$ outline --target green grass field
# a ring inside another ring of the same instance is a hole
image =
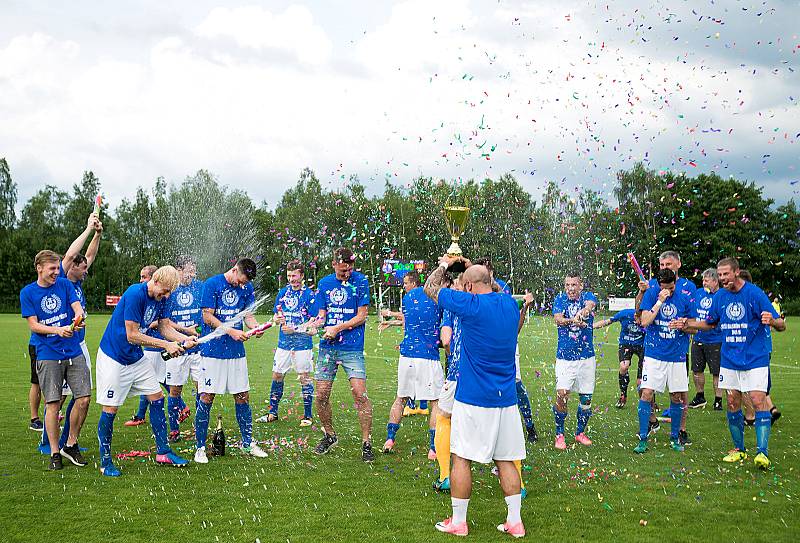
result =
[[[124,477],[110,480],[99,475],[96,430],[99,408],[93,402],[81,441],[90,465],[81,469],[66,463],[62,472],[48,472],[47,459],[34,449],[40,435],[27,429],[29,377],[26,324],[16,315],[1,315],[4,333],[0,339],[0,369],[7,380],[0,404],[3,420],[0,430],[0,513],[3,541],[221,541],[401,541],[446,540],[452,536],[437,533],[432,524],[450,514],[450,498],[431,489],[437,463],[426,460],[427,426],[421,416],[406,418],[398,436],[397,455],[379,455],[373,465],[361,463],[357,421],[346,381],[340,377],[334,389],[334,420],[340,439],[339,447],[323,458],[310,451],[320,437],[319,428],[298,428],[302,405],[299,383],[289,376],[278,423],[256,426],[255,437],[273,451],[267,459],[246,458],[234,450],[204,466],[194,465],[182,470],[154,465],[153,460],[119,460]],[[786,542],[800,534],[800,469],[797,420],[800,367],[795,356],[800,319],[789,319],[789,332],[775,335],[772,373],[774,399],[785,414],[772,431],[770,450],[773,468],[763,473],[750,464],[726,465],[720,459],[731,446],[724,413],[708,409],[689,412],[688,429],[695,443],[680,455],[668,447],[668,430],[664,426],[646,456],[633,455],[637,422],[635,401],[620,411],[613,407],[617,391],[616,328],[598,333],[598,380],[589,432],[595,446],[558,452],[552,448],[553,426],[550,406],[554,384],[555,331],[549,319],[535,318],[523,331],[521,341],[524,380],[531,396],[541,441],[529,448],[523,476],[529,493],[523,504],[523,517],[530,540]],[[388,409],[395,395],[398,329],[378,334],[373,325],[367,332],[368,390],[374,404],[373,440],[378,447],[384,440]],[[494,528],[506,515],[499,484],[486,466],[475,465],[473,496],[469,507],[470,537],[480,542],[507,539]],[[275,332],[268,332],[262,340],[247,343],[255,415],[263,414],[268,396]],[[122,424],[134,411],[138,398],[129,398],[116,420],[113,452],[152,448],[149,425],[126,429]],[[229,441],[238,438],[231,397],[217,399],[211,419],[222,413]],[[95,316],[90,319],[87,338],[93,358],[108,316]],[[574,430],[574,400],[571,404],[567,432]],[[187,442],[176,448],[189,458],[193,452]],[[754,431],[746,430],[747,446],[754,447]]]

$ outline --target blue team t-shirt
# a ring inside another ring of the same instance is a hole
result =
[[[147,283],[136,283],[128,288],[118,302],[106,327],[100,343],[100,349],[108,356],[122,365],[130,365],[140,360],[143,356],[142,347],[128,342],[125,321],[137,322],[140,333],[147,334],[150,324],[158,320],[166,317],[166,299],[159,301],[149,296],[147,289]]]
[[[711,293],[704,288],[697,290],[695,295],[697,318],[699,320],[706,321],[709,313],[715,293]],[[720,328],[717,327],[709,331],[698,331],[694,336],[694,342],[701,344],[720,344],[723,340],[723,334]]]
[[[512,295],[512,290],[504,280],[495,277],[494,280],[497,283],[501,290],[501,292],[505,293],[509,295]]]
[[[203,293],[201,303],[202,309],[209,308],[214,310],[214,315],[220,322],[224,323],[232,319],[238,314],[255,303],[254,289],[251,283],[241,286],[234,286],[229,283],[223,274],[219,274],[206,280],[203,286]],[[204,357],[222,359],[232,359],[245,357],[245,348],[243,342],[234,340],[227,333],[202,345],[201,352]],[[232,326],[240,331],[244,328],[241,320]]]
[[[713,302],[706,318],[707,322],[718,323],[718,327],[723,335],[721,350],[721,367],[733,370],[747,370],[760,367],[768,367],[772,348],[771,331],[770,327],[761,323],[761,313],[768,310],[774,318],[780,318],[766,294],[754,284],[747,282],[736,294],[724,288],[720,288],[714,295]]]
[[[689,335],[682,331],[669,329],[668,325],[670,321],[680,318],[696,318],[694,299],[684,291],[679,291],[676,284],[676,290],[666,300],[659,309],[654,321],[646,327],[645,340],[645,356],[666,362],[685,362],[687,351],[689,347]],[[652,311],[653,307],[657,302],[661,287],[657,286],[648,289],[643,296],[640,306],[641,310]]]
[[[315,312],[316,306],[314,290],[303,286],[298,290],[293,290],[292,286],[288,285],[280,290],[274,304],[274,313],[282,312],[288,326],[295,328],[306,322],[317,314]],[[290,351],[312,350],[313,344],[311,336],[305,333],[286,334],[279,328],[278,348]]]
[[[41,287],[35,282],[25,286],[20,292],[21,315],[24,319],[35,315],[39,323],[48,326],[60,327],[70,325],[75,315],[71,304],[79,300],[72,283],[63,277],[57,277],[55,283],[48,287]],[[78,338],[75,334],[70,338],[63,338],[55,334],[42,334],[36,333],[31,335],[30,344],[35,346],[37,360],[62,360],[79,356],[82,352]]]
[[[445,288],[439,291],[438,300],[439,306],[459,317],[459,324],[461,329],[459,370],[459,385],[454,399],[466,404],[489,408],[516,406],[515,359],[519,313],[517,304],[512,297],[502,293],[493,293],[477,295]]]
[[[321,279],[318,285],[317,302],[318,309],[326,309],[325,326],[334,326],[347,321],[356,316],[359,307],[369,305],[370,291],[367,278],[359,272],[353,271],[348,281],[339,281],[333,273]],[[343,331],[333,340],[320,339],[319,344],[320,348],[336,349],[344,351],[364,351],[364,335],[365,325],[362,324],[352,329]]]
[[[618,343],[621,345],[642,346],[644,345],[645,332],[643,328],[636,324],[635,319],[635,311],[632,309],[626,309],[618,312],[610,318],[610,322],[619,322],[621,326]]]
[[[450,353],[447,359],[447,371],[446,380],[453,381],[458,381],[459,375],[459,364],[461,353],[461,329],[459,321],[460,317],[447,310],[443,310],[440,328],[448,327],[452,330],[450,344]]]
[[[558,326],[557,359],[569,361],[584,360],[595,356],[593,341],[593,325],[594,317],[593,313],[584,321],[586,326],[571,325],[567,326]],[[574,318],[584,307],[587,300],[597,304],[597,298],[592,292],[582,291],[577,299],[573,300],[569,299],[565,291],[557,295],[553,303],[552,315],[563,314],[565,318]]]
[[[203,323],[201,303],[203,291],[203,284],[201,281],[194,279],[187,285],[180,284],[170,296],[167,305],[167,316],[171,321],[180,326],[187,328],[194,328],[199,325],[205,330]],[[193,354],[201,351],[199,345],[186,351],[187,354]]]
[[[74,286],[76,294],[86,315],[86,299],[82,287],[83,280],[70,281],[63,267],[63,262],[59,262],[59,268],[60,276],[69,281]],[[76,331],[74,335],[78,340],[79,342],[83,342],[85,338],[85,328]]]
[[[404,317],[404,337],[400,345],[400,354],[405,357],[432,360],[439,360],[439,351],[438,347],[439,337],[440,310],[437,304],[424,293],[422,286],[413,289],[404,295],[402,310]]]

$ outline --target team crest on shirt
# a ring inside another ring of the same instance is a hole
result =
[[[342,288],[333,288],[329,293],[329,299],[332,304],[337,305],[341,305],[345,304],[348,299],[348,295],[346,289]]]
[[[149,326],[150,322],[151,324],[155,318],[156,308],[155,306],[148,306],[145,311],[144,315],[143,320]]]
[[[226,290],[222,296],[222,300],[225,305],[230,306],[234,306],[238,304],[239,300],[239,294],[232,290]]]
[[[712,304],[712,298],[710,297],[703,297],[700,302],[700,306],[701,308],[706,310],[710,308]]]
[[[745,312],[745,308],[743,304],[739,302],[734,302],[729,304],[726,308],[726,314],[728,318],[732,321],[736,321],[740,320],[744,318]]]
[[[670,303],[663,305],[660,312],[662,316],[666,319],[671,319],[675,317],[677,313],[677,309],[675,305]]]
[[[60,297],[54,294],[43,297],[41,301],[41,308],[44,312],[49,314],[53,314],[59,311],[62,306],[62,302]]]
[[[299,304],[299,297],[295,296],[289,296],[288,293],[282,299],[284,309],[290,311],[296,310]]]
[[[192,293],[187,290],[180,292],[177,296],[176,300],[179,306],[184,307],[184,308],[189,306],[193,303],[194,299]]]

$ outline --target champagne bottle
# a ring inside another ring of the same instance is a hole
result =
[[[225,451],[226,441],[222,424],[222,418],[221,414],[218,418],[218,422],[212,438],[212,447],[211,449],[214,456],[225,456]]]
[[[175,356],[180,356],[178,355],[172,355],[167,351],[162,351],[161,354],[162,360],[166,361],[174,357]],[[186,344],[186,342],[184,341],[180,343],[181,346],[185,348]]]

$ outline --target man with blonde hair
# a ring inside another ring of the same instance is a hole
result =
[[[52,251],[46,250],[37,253],[34,262],[37,273],[37,280],[23,288],[20,294],[21,314],[26,319],[31,333],[35,336],[36,370],[39,384],[46,404],[45,425],[51,453],[50,470],[62,470],[62,455],[66,457],[76,465],[85,466],[77,440],[88,409],[91,387],[89,370],[78,339],[74,333],[82,327],[72,322],[75,317],[84,315],[81,304],[73,286],[67,279],[59,277],[60,256]],[[68,438],[64,447],[59,450],[59,436],[58,413],[60,405],[62,385],[65,381],[70,387],[76,402],[70,415],[72,419]]]
[[[145,394],[150,404],[150,421],[157,447],[156,462],[160,464],[179,466],[187,465],[188,461],[175,454],[168,445],[166,420],[164,410],[164,397],[152,366],[145,357],[141,347],[158,347],[175,356],[196,345],[196,340],[177,331],[169,319],[166,308],[166,301],[179,284],[179,273],[173,266],[163,266],[155,271],[149,281],[135,284],[128,288],[120,299],[104,332],[96,358],[97,400],[103,407],[98,426],[98,435],[101,458],[101,473],[106,476],[115,477],[122,475],[112,462],[111,447],[114,419],[118,409],[130,394]],[[163,339],[159,339],[146,335],[148,329],[156,320]]]

